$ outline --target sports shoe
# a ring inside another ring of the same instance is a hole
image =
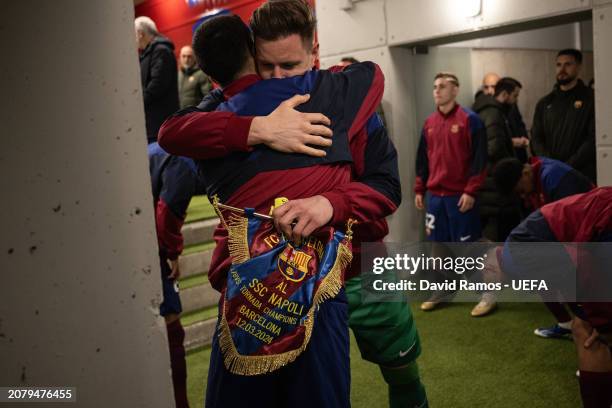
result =
[[[440,302],[441,301],[435,300],[428,300],[422,303],[421,302],[420,309],[423,311],[430,311],[435,309]]]
[[[538,328],[534,330],[534,334],[541,337],[546,338],[569,339],[571,334],[571,330],[560,327],[558,324],[553,325],[555,326]]]
[[[486,315],[492,312],[496,307],[496,300],[495,296],[491,293],[484,293],[481,298],[480,302],[472,309],[471,314],[472,317],[481,317]]]

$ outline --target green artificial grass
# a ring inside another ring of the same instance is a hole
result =
[[[183,290],[203,284],[209,281],[206,274],[197,274],[199,275],[194,275],[189,277],[180,279],[179,282],[179,286],[181,290]]]
[[[422,379],[427,389],[431,408],[452,408],[483,407],[506,408],[524,407],[535,408],[573,408],[581,406],[576,371],[576,360],[574,347],[571,341],[541,339],[533,334],[533,329],[550,323],[554,320],[544,306],[538,303],[524,304],[508,303],[500,305],[500,309],[488,317],[474,318],[468,316],[473,304],[457,304],[446,305],[432,312],[421,312],[416,305],[412,307],[420,334],[423,352],[418,361]],[[351,334],[351,396],[353,408],[378,408],[387,406],[387,390],[377,365],[361,360],[354,338]],[[202,407],[210,352],[206,347],[187,356],[190,405],[194,407]]]
[[[184,248],[182,255],[188,255],[206,250],[211,249],[215,247],[215,242],[206,242],[208,243],[203,243],[191,245]]]
[[[191,408],[199,408],[204,407],[204,395],[206,388],[206,381],[210,359],[210,346],[187,354],[186,361],[188,370],[187,385],[189,404]]]
[[[187,214],[186,216],[185,223],[189,223],[192,222],[217,217],[214,209],[208,200],[207,196],[203,195],[204,196],[196,196],[192,197],[190,204],[187,210]]]
[[[480,318],[470,318],[469,313],[474,304],[449,304],[432,312],[422,312],[413,307],[422,342],[423,352],[419,361],[422,377],[428,391],[432,407],[488,407],[573,408],[581,406],[577,379],[574,374],[578,366],[572,341],[543,339],[534,335],[533,330],[537,327],[554,323],[554,318],[541,303],[520,304],[516,303],[505,303],[492,315]]]
[[[183,326],[187,326],[199,321],[207,320],[217,316],[217,310],[219,306],[215,305],[208,308],[194,311],[181,316],[181,322]]]

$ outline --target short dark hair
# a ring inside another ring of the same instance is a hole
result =
[[[253,12],[250,21],[251,28],[255,37],[268,41],[274,41],[297,33],[301,38],[306,49],[311,50],[313,43],[314,33],[316,26],[316,20],[310,6],[303,0],[269,0],[263,4]]]
[[[505,195],[509,195],[513,193],[522,175],[524,164],[516,158],[506,158],[499,161],[494,167],[492,171],[492,175],[496,186],[499,192]]]
[[[435,75],[434,80],[434,81],[440,78],[443,78],[450,82],[454,83],[457,86],[459,86],[459,81],[456,75],[450,72],[440,72]]]
[[[513,78],[509,77],[503,77],[496,83],[495,88],[494,96],[498,96],[501,92],[505,91],[510,94],[517,88],[522,88],[522,84],[517,80]]]
[[[557,57],[561,56],[562,55],[566,55],[573,56],[575,60],[578,64],[581,64],[583,59],[583,55],[581,51],[571,48],[567,48],[569,49],[564,49],[559,51],[557,55]]]
[[[347,57],[343,57],[341,58],[341,62],[349,63],[350,64],[359,63],[359,60],[355,59],[354,57],[348,56]]]
[[[192,47],[198,63],[202,71],[223,87],[235,80],[237,76],[245,66],[250,58],[253,58],[253,38],[248,26],[236,15],[223,15],[207,20],[199,26],[194,34]]]

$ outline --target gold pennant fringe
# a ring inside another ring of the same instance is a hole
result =
[[[228,242],[228,248],[233,264],[240,264],[250,260],[250,254],[248,242],[248,218],[234,214],[231,214],[227,220]]]
[[[244,216],[240,216],[236,214],[231,213],[227,221],[220,210],[218,195],[214,195],[212,198],[212,205],[219,218],[221,223],[228,233],[228,248],[233,264],[239,264],[248,261],[250,258],[250,253],[248,243],[248,218]]]
[[[352,253],[349,247],[343,243],[339,243],[336,259],[330,271],[322,280],[314,297],[312,305],[305,319],[305,334],[304,341],[299,348],[271,356],[260,355],[252,356],[239,354],[233,342],[229,325],[226,319],[226,302],[224,302],[219,334],[220,348],[224,357],[224,364],[229,371],[235,374],[248,376],[265,374],[276,370],[292,362],[305,350],[309,343],[314,325],[314,312],[319,305],[326,300],[335,297],[343,286],[343,272],[348,266],[352,259]]]
[[[210,199],[214,209],[216,213],[219,218],[221,223],[225,228],[227,231],[227,225],[219,207],[219,200],[218,195],[213,195]]]

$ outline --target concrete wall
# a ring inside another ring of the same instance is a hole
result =
[[[565,14],[588,10],[592,4],[587,0],[517,0],[511,1],[501,0],[386,0],[386,10],[388,41],[390,45],[398,45],[423,41],[463,33],[467,33],[539,19],[554,17]],[[465,12],[474,5],[480,5],[478,14],[474,16],[467,16]]]
[[[453,43],[448,44],[443,46],[469,48],[538,49],[555,50],[572,47],[587,51],[593,51],[593,34],[591,21],[582,21],[573,23],[560,25],[538,29],[521,31],[509,34],[498,35]]]
[[[612,70],[612,48],[609,43],[612,36],[612,1],[596,1],[596,5],[593,12],[594,49],[595,57],[595,88],[596,112],[598,184],[603,185],[612,185],[612,102],[609,97],[612,87],[612,79],[609,74]]]
[[[11,2],[4,4],[0,19],[0,47],[3,51],[0,83],[6,108],[1,110],[2,144],[0,151],[0,190],[2,194],[0,264],[3,276],[0,286],[0,386],[76,386],[77,406],[98,407],[173,407],[173,402],[165,326],[158,314],[160,283],[147,155],[142,97],[133,23],[133,1],[93,2],[66,0],[57,2]]]

